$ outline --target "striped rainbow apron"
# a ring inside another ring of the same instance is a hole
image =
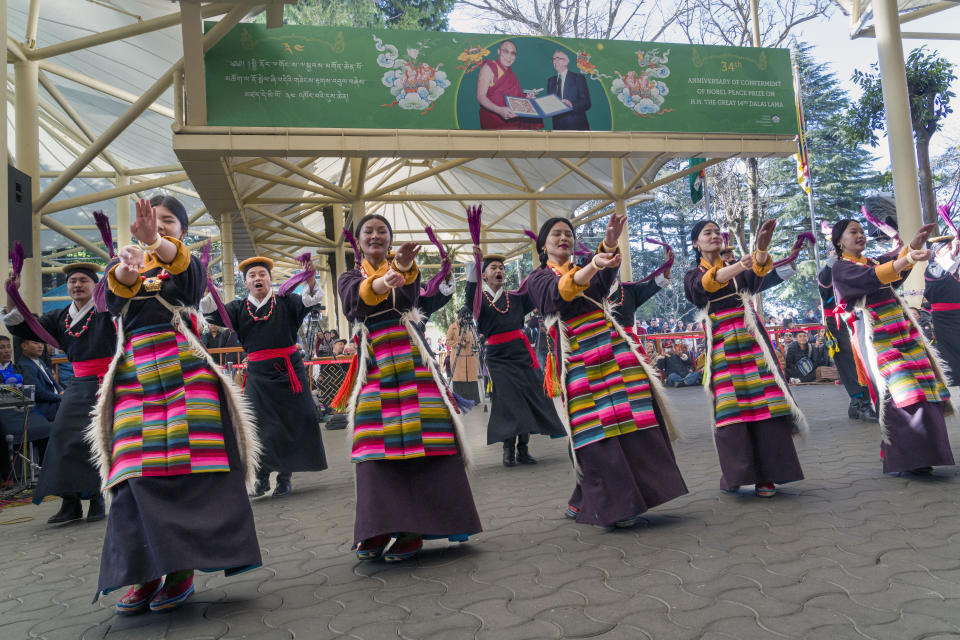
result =
[[[567,325],[570,349],[567,359],[566,376],[566,389],[574,449],[580,448],[600,440],[659,426],[654,410],[650,382],[627,342],[620,335],[602,310],[598,309],[563,322]]]
[[[897,299],[891,299],[884,301],[868,304],[866,313],[871,315],[870,321],[873,326],[873,345],[876,351],[879,371],[886,383],[886,387],[895,406],[902,408],[921,402],[945,402],[949,397],[949,391],[936,376],[916,327],[904,317],[902,308]],[[864,359],[858,340],[853,342],[859,358]]]
[[[442,394],[416,343],[411,337],[402,321],[391,318],[367,324],[369,331],[366,357],[368,362],[367,374],[357,400],[351,455],[352,462],[374,460],[398,460],[458,454],[452,417],[444,401]]]
[[[221,418],[218,380],[204,361],[193,353],[186,338],[166,324],[142,328],[128,334],[114,380],[114,410],[112,460],[106,489],[135,477],[166,476],[211,472],[226,472],[230,470],[224,443]]]
[[[779,386],[759,344],[751,333],[745,321],[745,310],[742,306],[709,312],[712,329],[711,372],[715,415],[717,428],[741,422],[753,422],[791,415],[791,409],[783,391]]]

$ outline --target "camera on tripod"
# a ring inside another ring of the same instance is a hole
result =
[[[472,320],[472,309],[466,305],[458,309],[457,314],[457,318],[458,322],[468,322]]]

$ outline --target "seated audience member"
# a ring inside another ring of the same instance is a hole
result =
[[[702,375],[695,370],[689,354],[682,352],[678,352],[672,342],[664,342],[664,354],[657,360],[656,364],[666,376],[666,385],[674,387],[698,385]]]
[[[42,358],[46,347],[45,343],[32,340],[23,339],[21,342],[22,354],[16,365],[23,378],[23,385],[35,385],[35,411],[41,414],[50,422],[54,419],[61,400],[62,388],[55,380],[52,372]]]
[[[825,348],[819,338],[815,344],[810,344],[808,335],[806,331],[798,331],[796,335],[796,341],[786,350],[786,372],[788,378],[800,380],[802,382],[813,382],[816,377],[816,368],[822,366],[828,366],[830,362]]]

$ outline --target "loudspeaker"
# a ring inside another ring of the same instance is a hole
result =
[[[8,164],[8,238],[9,250],[13,248],[14,242],[20,240],[27,258],[33,257],[32,252],[32,180],[30,176]]]

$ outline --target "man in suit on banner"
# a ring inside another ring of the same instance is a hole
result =
[[[586,112],[592,107],[586,79],[582,74],[568,70],[569,57],[565,52],[558,50],[553,53],[552,61],[557,74],[547,79],[547,92],[558,97],[573,110],[554,116],[552,120],[554,130],[590,130]]]

